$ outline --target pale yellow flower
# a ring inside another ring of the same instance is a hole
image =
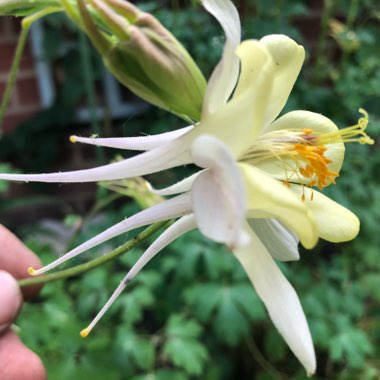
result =
[[[197,228],[208,238],[227,245],[241,263],[258,294],[266,305],[272,321],[309,374],[315,373],[316,361],[311,336],[300,302],[294,290],[278,268],[274,259],[285,261],[298,259],[298,239],[305,248],[313,248],[320,237],[336,243],[353,239],[359,231],[359,221],[355,215],[313,188],[322,188],[334,182],[342,166],[345,142],[373,143],[365,133],[368,118],[366,113],[356,126],[339,130],[331,120],[319,114],[306,111],[293,111],[278,118],[289,96],[304,61],[304,48],[285,35],[273,35],[265,37],[259,41],[251,40],[240,43],[240,22],[235,8],[229,0],[202,0],[205,8],[218,19],[226,34],[226,42],[223,56],[210,78],[204,100],[201,120],[197,125],[155,136],[113,139],[90,139],[73,136],[72,141],[104,146],[147,151],[132,158],[93,169],[63,173],[24,175],[0,174],[0,179],[49,182],[84,182],[121,179],[153,173],[193,162],[203,170],[168,188],[155,191],[161,195],[178,195],[122,221],[34,273],[40,274],[105,241],[129,230],[161,220],[179,218],[149,248],[136,263],[101,311],[82,335],[87,334],[125,287],[154,255],[185,232]]]

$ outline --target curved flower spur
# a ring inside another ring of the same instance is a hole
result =
[[[34,275],[41,274],[111,238],[135,228],[163,220],[177,218],[176,222],[164,231],[139,259],[89,326],[80,333],[86,336],[126,286],[155,255],[172,241],[188,231],[197,228],[208,238],[227,245],[242,265],[258,294],[263,301],[273,322],[309,375],[315,373],[316,361],[311,336],[301,304],[294,290],[277,266],[274,260],[298,260],[298,239],[306,249],[314,247],[319,237],[335,243],[354,239],[359,230],[359,221],[354,214],[312,188],[323,188],[334,182],[342,166],[345,142],[374,143],[365,132],[369,116],[364,112],[357,125],[339,130],[332,121],[322,115],[306,111],[294,111],[277,118],[287,100],[301,68],[304,58],[304,49],[288,37],[281,35],[270,35],[258,41],[250,40],[240,43],[240,23],[237,11],[229,0],[202,0],[204,7],[219,21],[226,35],[226,42],[223,54],[208,83],[200,123],[175,131],[153,136],[112,139],[71,137],[71,141],[118,148],[145,151],[132,158],[92,169],[62,173],[28,175],[16,174],[1,174],[0,179],[19,181],[64,182],[81,182],[117,180],[154,173],[192,162],[201,168],[199,172],[165,189],[152,191],[165,195],[175,196],[126,219],[84,243],[43,268],[29,271]]]

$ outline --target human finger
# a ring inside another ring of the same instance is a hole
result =
[[[46,372],[40,358],[33,352],[23,345],[15,333],[9,330],[0,337],[0,354],[1,380],[46,380]]]
[[[35,268],[41,267],[41,263],[38,257],[19,240],[15,235],[2,225],[0,225],[0,269],[7,271],[14,277],[18,279],[29,277],[27,270],[31,266]],[[26,299],[34,297],[41,287],[42,286],[34,286],[21,289]]]

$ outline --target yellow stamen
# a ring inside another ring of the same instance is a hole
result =
[[[71,143],[76,143],[77,141],[76,136],[75,135],[71,135],[69,139]]]
[[[319,189],[327,186],[331,183],[335,183],[335,179],[338,175],[338,173],[330,170],[328,166],[332,161],[323,155],[327,150],[324,145],[318,146],[313,145],[309,142],[307,143],[299,144],[294,144],[292,154],[298,168],[299,173],[305,178],[310,179],[309,185],[313,186],[317,185]]]

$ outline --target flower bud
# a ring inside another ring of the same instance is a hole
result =
[[[115,77],[137,95],[150,103],[174,113],[188,120],[194,121],[199,120],[206,82],[200,70],[186,50],[166,28],[155,18],[151,15],[141,11],[133,5],[123,0],[77,0],[79,15],[65,0],[64,4],[67,12],[75,22],[79,23],[101,55],[106,66]]]

